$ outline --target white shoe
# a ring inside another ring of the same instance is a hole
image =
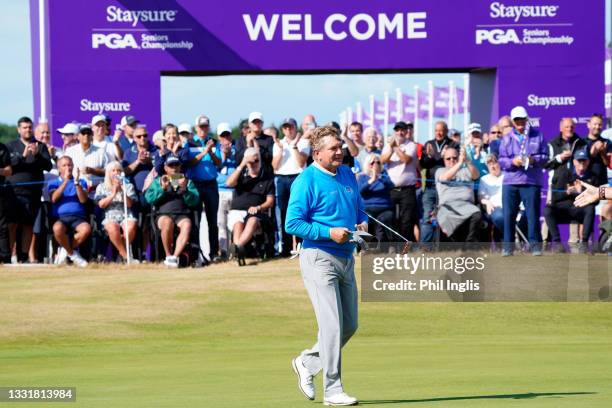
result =
[[[66,260],[68,256],[68,254],[65,248],[64,247],[60,247],[56,256],[55,262],[54,263],[60,265],[58,264],[62,264],[66,263]]]
[[[164,265],[171,268],[178,268],[179,264],[178,262],[178,258],[175,256],[167,256],[164,261]]]
[[[88,262],[80,255],[78,251],[74,250],[72,255],[68,255],[69,259],[76,265],[79,267],[83,268],[88,266]]]
[[[313,377],[304,365],[301,356],[299,356],[292,360],[292,367],[298,378],[298,386],[299,390],[303,393],[306,398],[310,400],[314,400],[315,396],[315,387],[313,383]]]
[[[324,405],[329,406],[347,406],[354,405],[358,404],[358,399],[353,397],[348,396],[345,392],[340,392],[342,393],[335,394],[330,397],[324,398]]]
[[[12,255],[11,258],[11,264],[18,264],[18,257],[16,255]]]
[[[130,258],[129,261],[130,264],[140,264],[140,261],[138,259],[134,258]]]

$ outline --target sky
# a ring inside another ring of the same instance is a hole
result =
[[[338,119],[339,112],[358,101],[367,106],[368,94],[374,94],[382,100],[382,93],[387,90],[394,91],[397,87],[407,90],[412,89],[415,84],[425,88],[429,79],[434,80],[438,84],[444,84],[453,79],[460,83],[462,75],[400,74],[368,75],[267,76],[167,77],[162,79],[162,121],[192,122],[197,114],[204,113],[210,116],[213,124],[223,121],[237,121],[236,112],[243,118],[252,110],[261,110],[267,123],[277,123],[285,116],[295,116],[298,122],[305,113],[314,113],[320,123]],[[5,62],[0,65],[0,123],[15,123],[18,117],[25,115],[33,116],[33,105],[28,0],[4,0],[0,17],[0,43]],[[611,0],[606,0],[606,42],[610,41],[610,19],[612,15]],[[251,92],[261,96],[251,101],[243,97],[245,87]],[[463,120],[457,116],[456,121]]]

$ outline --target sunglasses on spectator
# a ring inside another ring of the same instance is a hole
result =
[[[458,160],[458,156],[450,156],[452,157],[448,157],[443,160],[447,161],[456,161]]]
[[[377,160],[373,161],[369,164],[372,165],[377,164],[381,164],[381,161]]]
[[[490,134],[501,134],[501,131],[491,131]]]
[[[140,135],[134,135],[133,137],[137,139],[143,138],[147,138],[148,136],[148,134],[144,134]]]

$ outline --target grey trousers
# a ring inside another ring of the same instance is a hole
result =
[[[304,364],[312,376],[316,374],[323,369],[323,381],[325,398],[344,391],[341,380],[341,349],[356,331],[358,326],[358,300],[357,287],[354,274],[354,257],[346,258],[334,256],[318,249],[309,248],[300,250],[300,265],[303,279],[314,309],[318,326],[318,342],[310,349],[304,350],[301,355]]]

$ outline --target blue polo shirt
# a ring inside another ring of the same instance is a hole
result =
[[[154,168],[157,155],[155,154],[158,150],[156,146],[152,144],[149,144],[148,148],[152,161],[150,164],[145,164],[139,163],[134,172],[129,175],[130,182],[135,185],[137,191],[141,192],[143,188],[145,180],[150,171]],[[136,144],[133,144],[128,150],[124,151],[122,163],[123,169],[138,159],[138,148]]]
[[[76,186],[73,179],[70,179],[67,184],[59,201],[52,204],[52,213],[54,217],[61,218],[65,216],[73,216],[77,215],[85,217],[86,216],[85,207],[79,200],[77,195]],[[49,194],[52,195],[54,191],[58,189],[63,182],[62,178],[58,177],[48,183]],[[87,183],[81,178],[80,183],[81,187],[86,191],[87,189]]]
[[[218,187],[219,191],[233,191],[234,188],[224,186],[227,179],[233,172],[237,167],[235,156],[236,152],[235,148],[232,144],[231,153],[226,159],[222,161],[221,167],[218,173],[217,178]]]
[[[218,172],[217,168],[211,158],[210,154],[207,154],[194,165],[187,168],[186,174],[189,179],[196,181],[209,181],[217,179]],[[188,159],[191,160],[200,153],[201,153],[209,139],[204,140],[195,140],[188,142],[185,147],[188,151]],[[213,147],[212,154],[214,154],[220,158],[220,148],[218,143]]]

